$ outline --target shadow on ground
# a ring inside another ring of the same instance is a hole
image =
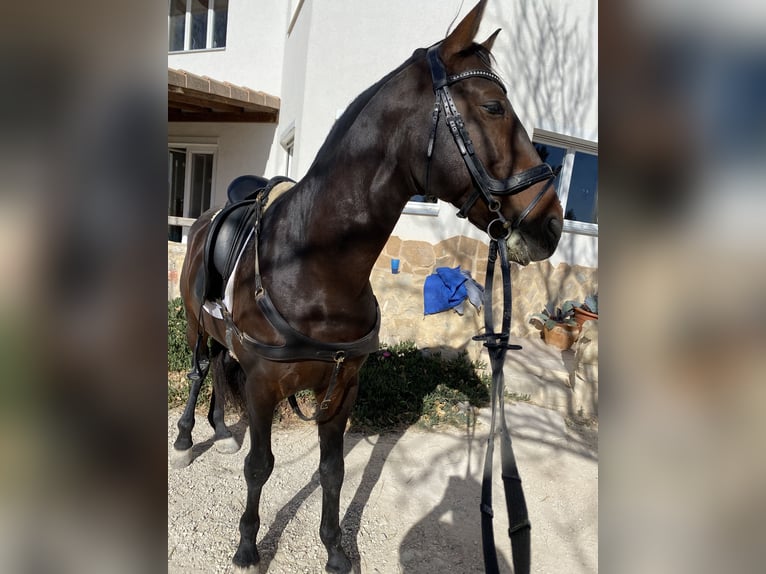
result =
[[[458,475],[454,475],[454,466],[440,501],[406,533],[399,550],[400,570],[406,573],[424,572],[424,564],[428,564],[428,572],[481,570],[480,483],[470,472],[471,464],[480,465],[483,453],[471,452],[472,444],[486,444],[473,438],[477,418],[486,418],[486,408],[479,417],[479,410],[489,404],[488,381],[479,377],[468,359],[458,352],[432,356],[407,345],[380,352],[371,356],[360,378],[360,393],[344,443],[344,457],[364,441],[373,445],[358,486],[341,519],[343,545],[356,573],[363,572],[358,541],[366,507],[392,452],[410,426],[431,423],[451,423],[464,428],[467,441],[468,457]],[[554,449],[567,451],[587,459],[595,460],[593,435],[567,433],[561,417],[552,412],[531,408],[521,416],[515,415],[511,424],[512,437],[533,441]],[[318,471],[279,511],[258,545],[261,556],[261,572],[268,572],[285,529],[311,494],[320,488]],[[425,482],[451,454],[444,452],[423,460],[424,472],[417,480]],[[465,547],[476,547],[477,563],[465,564]],[[240,442],[245,429],[242,420],[232,429]],[[499,553],[501,572],[512,571],[503,555]],[[496,526],[498,545],[508,542],[500,528]],[[497,512],[504,512],[504,499],[495,501]],[[194,446],[202,452],[211,446],[207,442]],[[458,440],[461,456],[465,455],[465,444]],[[528,465],[541,461],[527,460]]]

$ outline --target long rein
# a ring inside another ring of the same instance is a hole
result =
[[[499,245],[498,239],[491,238],[486,271],[484,312],[485,334],[474,336],[472,340],[483,340],[489,356],[492,373],[491,400],[491,420],[483,471],[480,508],[481,512],[482,542],[485,570],[489,574],[499,573],[498,560],[494,537],[492,499],[492,476],[497,412],[499,408],[501,426],[500,432],[501,444],[501,470],[508,517],[514,572],[518,574],[528,574],[530,570],[531,556],[530,522],[520,476],[504,411],[504,375],[503,370],[506,352],[510,349],[519,351],[522,346],[509,344],[512,301],[510,267],[506,245]],[[500,332],[494,332],[493,299],[494,272],[499,255],[502,276],[503,296],[502,325]]]
[[[467,217],[468,212],[477,200],[482,199],[495,218],[486,229],[490,241],[485,286],[485,304],[484,309],[485,333],[472,339],[483,341],[488,350],[492,372],[491,407],[491,422],[482,480],[481,510],[482,542],[485,570],[489,574],[500,573],[494,537],[492,501],[492,473],[497,412],[499,407],[501,424],[501,468],[508,516],[514,574],[529,574],[531,558],[531,527],[520,477],[504,412],[504,378],[503,369],[506,352],[510,349],[519,350],[521,346],[509,344],[512,303],[510,265],[506,244],[506,239],[538,204],[551,187],[551,182],[558,172],[544,163],[501,180],[492,177],[476,155],[470,136],[449,90],[449,85],[474,77],[494,82],[506,92],[503,81],[490,70],[470,70],[449,76],[438,52],[438,44],[429,48],[426,55],[431,74],[435,98],[427,153],[426,186],[430,183],[430,164],[437,138],[439,118],[441,113],[474,183],[473,193],[459,210],[458,217]],[[500,202],[495,196],[515,195],[542,181],[548,182],[514,221],[508,221],[501,212]],[[499,256],[503,285],[503,304],[501,332],[495,332],[492,306],[494,273]]]

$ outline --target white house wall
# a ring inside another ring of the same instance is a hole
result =
[[[168,64],[170,68],[187,70],[194,73],[278,96],[282,85],[282,58],[290,14],[286,0],[229,0],[226,48],[168,53]]]
[[[463,2],[459,15],[455,14],[461,2],[396,0],[347,3],[342,0],[306,1],[286,45],[279,135],[295,128],[294,177],[299,178],[307,171],[339,113],[360,93],[409,57],[416,48],[428,46],[444,38],[453,19],[457,22],[473,7],[474,2]],[[595,0],[549,0],[531,3],[490,0],[478,36],[480,41],[502,27],[493,49],[497,68],[508,85],[511,102],[530,135],[535,127],[597,142],[597,6]],[[392,234],[406,240],[420,240],[435,243],[459,234],[482,239],[484,234],[470,224],[455,217],[456,207],[440,203],[438,216],[403,214]],[[565,232],[558,249],[550,261],[597,267],[597,237]]]

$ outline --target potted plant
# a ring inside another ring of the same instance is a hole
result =
[[[598,320],[598,293],[587,296],[582,304],[574,303],[574,319],[581,328],[583,323],[588,320]]]
[[[574,314],[575,304],[571,301],[566,301],[562,307],[555,307],[551,304],[546,305],[542,313],[537,313],[531,317],[530,322],[536,320],[540,322],[542,326],[542,337],[546,343],[561,350],[569,349],[577,338],[580,331],[580,327],[574,319]]]

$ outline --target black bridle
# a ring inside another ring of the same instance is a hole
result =
[[[456,106],[449,89],[450,85],[466,79],[479,77],[497,83],[506,94],[506,89],[500,77],[488,70],[476,69],[449,75],[438,53],[439,43],[427,49],[427,60],[431,73],[434,92],[436,97],[432,114],[432,123],[427,152],[428,167],[426,189],[430,184],[430,164],[436,140],[439,116],[443,110],[446,122],[473,181],[474,191],[456,214],[464,219],[477,200],[481,198],[496,218],[487,226],[487,234],[494,239],[507,237],[514,228],[515,230],[541,200],[551,186],[545,186],[522,212],[511,223],[502,215],[500,200],[493,196],[515,195],[540,182],[553,179],[558,172],[545,163],[512,175],[505,179],[497,179],[489,175],[483,164],[476,154],[463,119]],[[494,228],[500,226],[499,232],[493,233]]]
[[[509,344],[511,313],[511,288],[510,265],[506,245],[500,245],[539,203],[551,185],[547,184],[511,223],[503,216],[498,196],[514,195],[540,182],[552,180],[559,172],[544,163],[501,180],[491,177],[475,152],[463,120],[449,91],[450,85],[468,78],[483,78],[496,83],[507,93],[501,79],[491,71],[475,69],[448,76],[439,55],[438,44],[428,49],[427,56],[436,97],[432,115],[432,123],[427,153],[428,157],[426,187],[430,184],[430,163],[434,148],[439,116],[442,110],[451,133],[472,178],[474,191],[456,214],[463,219],[480,197],[495,217],[486,228],[490,241],[485,288],[485,333],[473,339],[483,341],[488,350],[493,376],[491,395],[491,425],[482,479],[481,509],[482,542],[485,570],[489,574],[496,574],[499,569],[492,522],[492,465],[496,427],[496,413],[500,410],[501,428],[501,456],[502,474],[509,524],[509,533],[515,574],[530,574],[530,524],[524,495],[504,411],[504,382],[503,369],[506,351],[510,349],[519,350],[521,346]],[[492,303],[494,268],[499,257],[503,283],[503,315],[501,332],[494,332]]]

